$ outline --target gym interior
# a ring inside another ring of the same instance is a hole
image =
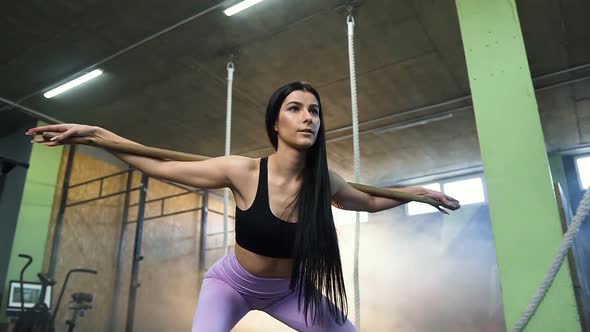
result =
[[[103,148],[81,144],[52,147],[30,143],[25,131],[36,126],[59,123],[80,123],[102,127],[147,146],[212,157],[228,154],[257,158],[274,153],[265,131],[265,107],[274,89],[292,81],[307,81],[321,93],[329,168],[351,181],[382,188],[421,186],[458,198],[462,206],[448,215],[417,201],[378,213],[357,213],[333,208],[348,299],[348,316],[359,331],[513,331],[539,288],[547,293],[526,320],[525,332],[590,331],[590,220],[580,208],[590,180],[590,2],[583,0],[435,0],[264,0],[230,16],[224,11],[241,2],[237,0],[151,1],[16,2],[6,5],[2,15],[3,50],[0,54],[0,131],[0,331],[13,331],[22,304],[40,293],[38,272],[56,281],[45,293],[57,332],[74,326],[78,331],[189,331],[203,278],[208,268],[234,248],[234,209],[232,195],[226,204],[223,189],[203,189],[150,177],[122,162]],[[231,331],[294,331],[261,311],[251,311]],[[47,93],[90,72],[97,76],[58,95]],[[20,302],[18,280],[27,261],[25,254],[33,260],[23,274],[28,296]],[[558,269],[548,285],[541,285],[556,260]],[[563,249],[567,229],[577,231]],[[57,303],[66,278],[67,282],[59,308]]]

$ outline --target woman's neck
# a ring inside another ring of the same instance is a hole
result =
[[[279,149],[269,157],[269,167],[272,167],[273,173],[285,178],[298,178],[302,176],[305,163],[307,150],[302,151],[284,148],[282,150],[279,145]]]

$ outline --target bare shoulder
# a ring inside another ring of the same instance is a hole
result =
[[[244,184],[249,182],[249,181],[254,175],[258,173],[259,164],[259,160],[257,157],[256,159],[242,156],[234,155],[223,157],[226,158],[226,167],[228,176],[235,185],[239,187]]]
[[[255,171],[258,167],[259,159],[256,159],[242,156],[234,155],[229,156],[225,157],[227,162],[230,167],[232,171],[243,172]]]
[[[329,170],[330,187],[331,191],[331,195],[333,196],[341,190],[346,183],[346,182],[342,176],[341,176],[337,173],[331,170]]]
[[[247,197],[252,192],[251,188],[256,188],[258,171],[259,169],[259,158],[253,158],[231,155],[233,156],[227,156],[228,172],[228,176],[232,185],[234,197],[238,206],[246,206],[245,203]]]

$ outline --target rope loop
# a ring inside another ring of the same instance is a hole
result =
[[[233,80],[233,73],[235,68],[233,62],[230,60],[227,64],[226,68],[228,73],[228,80]]]

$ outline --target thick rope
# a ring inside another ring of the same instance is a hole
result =
[[[348,33],[348,45],[349,65],[351,89],[352,113],[353,137],[354,171],[355,182],[360,182],[360,161],[359,138],[358,111],[357,93],[355,64],[354,41],[354,20],[351,14],[347,17]],[[360,330],[360,298],[359,275],[359,256],[360,234],[360,214],[357,210],[356,214],[354,252],[354,268],[353,272],[354,284],[354,296],[355,322],[356,328]]]
[[[234,64],[230,61],[229,61],[226,68],[227,68],[228,77],[227,78],[228,82],[227,87],[227,100],[226,123],[225,150],[225,154],[226,156],[230,155],[231,143],[231,127],[232,105],[232,88],[233,80]],[[224,187],[224,206],[223,241],[224,255],[227,255],[228,251],[228,229],[229,224],[228,220],[229,198],[229,189]]]
[[[512,330],[514,332],[518,332],[523,331],[539,306],[554,280],[574,239],[575,235],[585,218],[588,214],[590,206],[590,187],[588,187],[583,197],[579,204],[572,222],[563,238],[562,242],[548,272],[546,274],[540,286]]]

